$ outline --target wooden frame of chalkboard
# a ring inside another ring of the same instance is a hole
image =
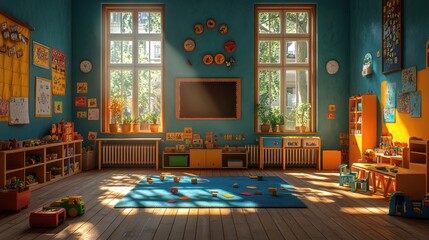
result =
[[[183,120],[218,120],[239,119],[241,111],[241,83],[239,78],[176,78],[176,118]]]

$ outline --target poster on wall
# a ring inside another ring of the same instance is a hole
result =
[[[35,104],[35,116],[38,117],[51,117],[52,115],[52,97],[51,80],[39,77],[36,77],[36,84],[35,89],[36,87]]]
[[[33,65],[37,66],[42,68],[49,69],[50,51],[49,47],[48,47],[37,42],[33,41]]]
[[[384,122],[387,123],[393,123],[396,121],[395,114],[395,110],[397,109],[390,107],[385,107],[384,110]]]
[[[95,121],[99,120],[99,110],[98,108],[94,108],[92,109],[88,109],[88,120],[97,120]]]
[[[77,85],[77,93],[88,93],[88,87],[87,82],[78,82]]]
[[[382,72],[386,74],[387,73],[397,71],[402,69],[402,17],[403,13],[402,8],[402,0],[382,0]]]
[[[58,50],[54,48],[52,48],[52,76],[53,84],[52,88],[54,96],[55,95],[59,95],[63,96],[65,95],[66,83],[66,58],[65,54]]]
[[[400,92],[398,94],[398,101],[397,108],[398,112],[403,113],[409,113],[410,111],[410,93],[406,93]]]
[[[29,103],[28,98],[22,97],[11,97],[9,100],[9,110],[10,108],[9,115],[9,123],[10,125],[21,124],[28,124],[30,123],[29,116]]]
[[[420,118],[421,116],[421,91],[415,91],[417,92],[412,92],[410,95],[410,116],[413,118]]]
[[[396,106],[396,83],[387,83],[386,92],[386,105],[384,106],[391,108],[395,108]]]
[[[415,66],[402,70],[402,92],[413,92],[417,90],[417,81],[416,66]]]
[[[63,105],[62,101],[54,101],[54,113],[58,113],[58,114],[63,112]]]

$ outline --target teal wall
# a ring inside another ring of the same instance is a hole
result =
[[[238,145],[252,143],[261,135],[253,133],[254,119],[254,29],[254,4],[305,3],[316,4],[317,38],[317,136],[321,136],[323,149],[339,149],[338,133],[347,131],[347,103],[349,94],[350,28],[350,2],[341,0],[296,1],[228,0],[207,1],[197,0],[153,0],[147,3],[161,3],[165,5],[165,112],[166,116],[165,127],[167,132],[182,131],[184,126],[192,126],[195,132],[203,134],[210,130],[220,137],[218,144]],[[87,108],[78,109],[74,107],[73,100],[76,95],[76,82],[88,82],[89,92],[85,96],[97,99],[99,105],[101,100],[101,43],[101,3],[122,3],[122,1],[100,0],[47,1],[37,0],[19,0],[12,2],[1,2],[0,8],[34,26],[36,31],[32,33],[32,39],[49,46],[58,48],[67,54],[67,93],[65,97],[54,96],[54,100],[61,99],[64,103],[64,114],[60,115],[54,114],[52,119],[31,118],[31,124],[13,128],[4,123],[0,123],[1,128],[0,139],[15,137],[19,139],[40,137],[46,133],[51,122],[57,122],[63,117],[67,120],[73,119],[77,131],[85,136],[90,131],[100,132],[101,122],[75,118],[76,112]],[[176,120],[175,115],[175,79],[179,77],[239,77],[242,82],[242,111],[240,120],[210,121],[194,121]],[[216,65],[205,66],[201,61],[202,54],[215,53],[222,50],[221,46],[226,39],[234,40],[238,47],[233,56],[238,62],[232,69]],[[203,22],[209,18],[213,18],[219,23],[227,23],[230,31],[227,35],[221,36],[214,31],[206,31],[202,36],[194,36],[192,27],[197,22]],[[32,85],[30,100],[34,99],[34,75],[50,78],[51,72],[31,66],[31,81]],[[328,75],[325,70],[325,65],[328,59],[337,59],[340,63],[340,71],[335,75]],[[184,39],[189,37],[195,38],[198,44],[196,50],[191,53],[184,52],[182,46]],[[86,74],[79,71],[79,62],[85,58],[93,62],[93,70]],[[246,141],[223,141],[221,136],[226,133],[246,135]],[[328,121],[327,116],[329,104],[336,104],[336,119]],[[140,134],[145,137],[158,136],[165,137],[161,134]],[[130,0],[126,3],[146,3],[145,1]],[[31,103],[30,115],[34,116],[34,103]],[[188,58],[193,63],[192,67],[187,65]],[[174,141],[164,144],[176,144]]]
[[[396,83],[397,89],[401,89],[401,71],[386,74],[382,74],[381,57],[377,57],[377,51],[381,51],[382,46],[381,21],[382,16],[381,1],[365,0],[350,0],[350,62],[350,95],[354,95],[365,92],[372,91],[378,96],[378,101],[380,106],[380,87],[382,81],[386,81]],[[425,0],[414,0],[412,1],[404,1],[403,26],[403,68],[408,68],[413,66],[417,66],[417,71],[421,70],[425,68],[425,44],[429,36],[429,15],[426,13],[429,8],[429,1]],[[373,75],[369,77],[362,77],[361,74],[363,60],[366,53],[370,53],[373,55],[374,65],[373,67],[374,71]],[[378,117],[378,132],[381,133],[381,113],[379,108]]]
[[[0,122],[0,140],[15,138],[19,140],[34,138],[39,138],[47,134],[50,128],[50,123],[59,123],[63,117],[67,121],[72,121],[72,74],[73,70],[72,66],[71,31],[72,22],[71,13],[71,0],[16,0],[12,1],[0,1],[0,9],[10,15],[30,25],[35,29],[31,34],[31,42],[35,41],[52,48],[55,48],[65,53],[67,58],[66,75],[67,83],[65,96],[53,96],[53,101],[62,101],[64,109],[62,114],[52,114],[52,118],[35,118],[34,105],[35,87],[35,76],[51,79],[51,71],[32,65],[32,49],[30,52],[30,90],[29,95],[30,113],[30,124],[22,125],[9,126],[7,122]]]

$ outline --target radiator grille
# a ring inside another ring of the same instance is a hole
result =
[[[119,166],[123,167],[130,166],[155,166],[156,162],[156,155],[157,153],[155,144],[103,144],[101,152],[102,154],[102,166]]]
[[[264,161],[264,166],[269,167],[281,167],[283,162],[283,150],[285,154],[286,163],[286,167],[315,167],[317,164],[319,156],[319,150],[315,148],[264,148],[262,154]],[[259,151],[261,151],[258,145],[245,145],[248,152],[248,156],[249,166],[259,166],[260,158]]]

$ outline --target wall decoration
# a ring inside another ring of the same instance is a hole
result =
[[[415,66],[402,70],[402,92],[412,92],[417,90],[417,81],[416,66]]]
[[[21,124],[28,124],[30,123],[29,116],[29,103],[28,98],[22,97],[11,97],[9,100],[9,123],[10,125]]]
[[[386,102],[385,106],[391,108],[395,108],[396,106],[396,83],[387,83],[386,90]]]
[[[63,96],[65,95],[66,83],[66,58],[65,54],[58,50],[54,48],[52,48],[52,74],[53,86],[52,90],[54,95],[59,95]]]
[[[394,123],[396,120],[395,112],[395,108],[391,107],[385,107],[384,110],[384,122],[387,123]]]
[[[328,112],[327,115],[327,119],[335,119],[336,116],[334,112]]]
[[[175,133],[173,132],[167,132],[166,135],[166,140],[169,141],[175,141]]]
[[[77,82],[77,93],[88,93],[88,86],[87,82]]]
[[[8,111],[9,103],[7,100],[0,99],[0,117],[7,117],[9,114],[9,109]]]
[[[54,113],[62,113],[63,111],[63,105],[62,101],[54,101]]]
[[[336,105],[332,104],[330,104],[328,109],[330,110],[328,111],[336,111]]]
[[[216,27],[216,23],[215,20],[210,18],[210,20],[209,18],[206,22],[206,26],[210,29],[212,29]]]
[[[89,132],[88,133],[88,140],[96,140],[97,136],[97,132],[93,132],[91,131]]]
[[[192,138],[192,131],[193,133],[192,127],[184,127],[184,138]]]
[[[87,100],[86,96],[76,96],[75,99],[75,107],[86,107]]]
[[[228,68],[232,68],[235,63],[235,59],[233,57],[229,57],[231,58],[225,62],[225,63]]]
[[[178,141],[183,141],[184,139],[184,133],[182,132],[176,132],[175,135],[175,140]]]
[[[50,57],[50,48],[37,42],[33,41],[33,65],[43,68],[48,69],[50,69],[49,63]]]
[[[410,93],[406,92],[407,93],[400,92],[398,93],[397,108],[398,112],[403,113],[409,113],[410,111]]]
[[[194,25],[194,30],[195,34],[198,34],[199,35],[203,33],[204,31],[204,26],[200,23],[198,23]]]
[[[35,116],[38,117],[51,117],[52,115],[52,95],[51,80],[39,77],[36,77],[36,83],[35,87],[36,91],[35,98]]]
[[[87,118],[87,112],[85,111],[77,111],[77,118]]]
[[[99,120],[99,109],[97,108],[90,108],[92,109],[88,109],[88,120],[97,120],[95,121]]]
[[[28,104],[29,91],[30,85],[30,71],[28,71],[30,62],[30,48],[29,44],[30,32],[34,30],[31,26],[18,20],[2,11],[0,11],[0,54],[2,54],[0,69],[1,76],[0,79],[0,98],[10,104],[10,100],[13,96],[20,104],[21,102],[17,98],[27,98],[26,103]],[[11,113],[10,112],[6,115],[0,114],[0,121],[7,121],[12,125],[15,121],[9,118]],[[20,114],[17,124],[29,123],[29,121]],[[19,114],[20,109],[12,112],[12,115]]]
[[[190,52],[194,50],[196,46],[195,43],[196,42],[192,39],[186,39],[184,42],[183,47],[184,45],[184,49],[186,52]]]
[[[420,118],[421,116],[421,91],[417,91],[415,92],[411,92],[410,95],[410,116],[413,118]]]
[[[229,40],[228,42],[227,40],[224,44],[224,50],[229,53],[233,53],[236,49],[236,43],[233,41]]]
[[[400,70],[402,69],[402,17],[403,13],[402,8],[402,0],[382,0],[382,72],[387,73]]]
[[[218,28],[218,32],[222,35],[224,35],[228,33],[228,26],[225,24],[220,24]]]
[[[206,55],[205,54],[203,58],[203,62],[205,65],[209,65],[213,63],[213,56],[211,54],[207,54]]]
[[[371,75],[373,71],[372,72],[373,59],[371,53],[366,53],[366,56],[365,54],[362,70],[362,76],[364,77],[369,76]]]
[[[219,65],[224,63],[225,61],[225,56],[221,53],[219,53],[215,55],[214,60],[216,64],[220,64]]]
[[[88,106],[89,108],[93,108],[97,107],[97,99],[95,98],[89,98],[88,101]]]

